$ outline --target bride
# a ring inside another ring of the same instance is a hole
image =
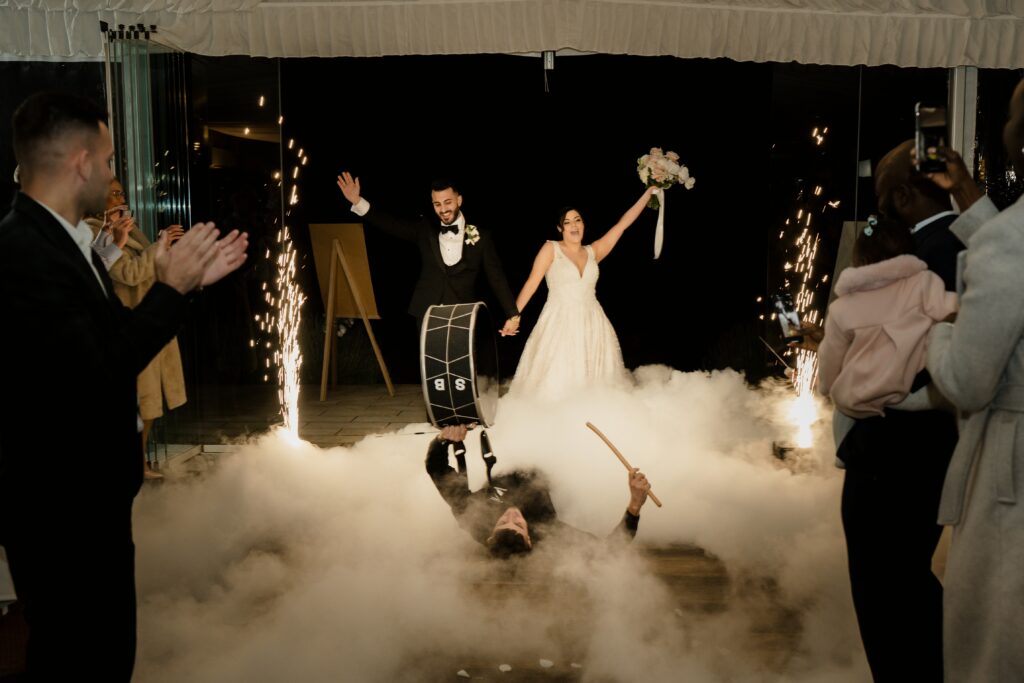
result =
[[[591,385],[626,385],[628,377],[615,331],[596,298],[595,289],[599,274],[598,263],[609,255],[624,232],[637,219],[652,195],[662,191],[653,187],[648,189],[611,229],[589,245],[583,246],[584,222],[578,210],[567,206],[559,214],[557,228],[563,239],[544,243],[536,258],[531,273],[516,299],[516,308],[522,312],[538,287],[544,278],[548,288],[548,297],[522,354],[511,388],[512,393],[552,399],[570,389]]]

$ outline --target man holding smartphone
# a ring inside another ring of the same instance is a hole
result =
[[[943,480],[957,441],[956,417],[941,410],[904,413],[900,421],[855,421],[846,438],[856,430],[859,441],[874,446],[861,450],[879,455],[846,464],[842,510],[850,562],[851,587],[865,651],[875,680],[898,680],[941,681],[943,677],[942,632],[942,586],[929,567],[943,529],[936,523]],[[875,170],[875,186],[880,214],[904,224],[913,236],[916,256],[942,278],[947,291],[956,291],[957,257],[964,246],[949,228],[959,216],[952,210],[951,195],[962,209],[972,205],[981,191],[971,182],[942,189],[915,165],[915,138],[901,143],[882,158]],[[897,440],[912,441],[929,454],[924,467],[898,468],[886,455]],[[804,340],[796,345],[814,350],[823,336],[820,326],[803,326]],[[967,173],[957,152],[945,148],[935,151],[946,159],[946,164]],[[911,535],[904,524],[901,538],[892,538],[895,518],[914,521]],[[877,549],[886,547],[904,547],[908,551],[899,557],[887,556]],[[931,382],[927,372],[920,373],[912,388],[916,391]],[[908,635],[914,646],[906,647]]]
[[[941,277],[948,291],[956,291],[956,270],[957,254],[965,247],[949,228],[958,216],[953,210],[949,193],[939,187],[917,168],[911,153],[915,148],[916,140],[906,140],[883,157],[875,169],[875,187],[879,211],[884,217],[896,220],[907,226],[914,238],[917,256],[925,262],[931,270]],[[953,195],[959,206],[969,205],[974,202],[970,197]],[[943,149],[943,155],[956,155],[956,151]]]

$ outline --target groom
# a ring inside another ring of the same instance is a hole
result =
[[[370,205],[361,195],[359,179],[344,171],[338,178],[338,185],[344,196],[352,205],[351,210],[370,224],[394,236],[417,244],[421,257],[421,271],[408,310],[420,325],[430,305],[468,303],[478,301],[475,285],[479,272],[483,271],[507,318],[500,332],[504,336],[516,334],[520,318],[490,234],[466,222],[461,210],[462,196],[450,181],[435,180],[431,187],[432,204],[439,222],[422,217],[418,220],[402,220]]]

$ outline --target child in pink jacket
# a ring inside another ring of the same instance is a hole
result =
[[[915,256],[913,237],[905,227],[893,222],[872,217],[855,242],[852,267],[842,271],[835,285],[837,297],[829,307],[825,323],[825,334],[818,351],[818,391],[831,397],[838,411],[852,419],[884,414],[885,407],[917,409],[931,407],[927,405],[901,405],[909,395],[916,375],[925,368],[927,333],[933,325],[956,312],[958,303],[956,294],[945,290],[943,281]],[[842,440],[837,435],[837,448]]]

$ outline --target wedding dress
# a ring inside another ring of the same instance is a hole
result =
[[[587,260],[581,274],[577,266],[563,251],[559,243],[553,243],[554,258],[545,275],[548,292],[547,299],[534,328],[526,343],[510,391],[519,396],[533,396],[541,398],[556,398],[573,389],[589,386],[626,385],[629,380],[616,334],[597,299],[595,289],[599,274],[598,265],[591,246],[585,246]]]

